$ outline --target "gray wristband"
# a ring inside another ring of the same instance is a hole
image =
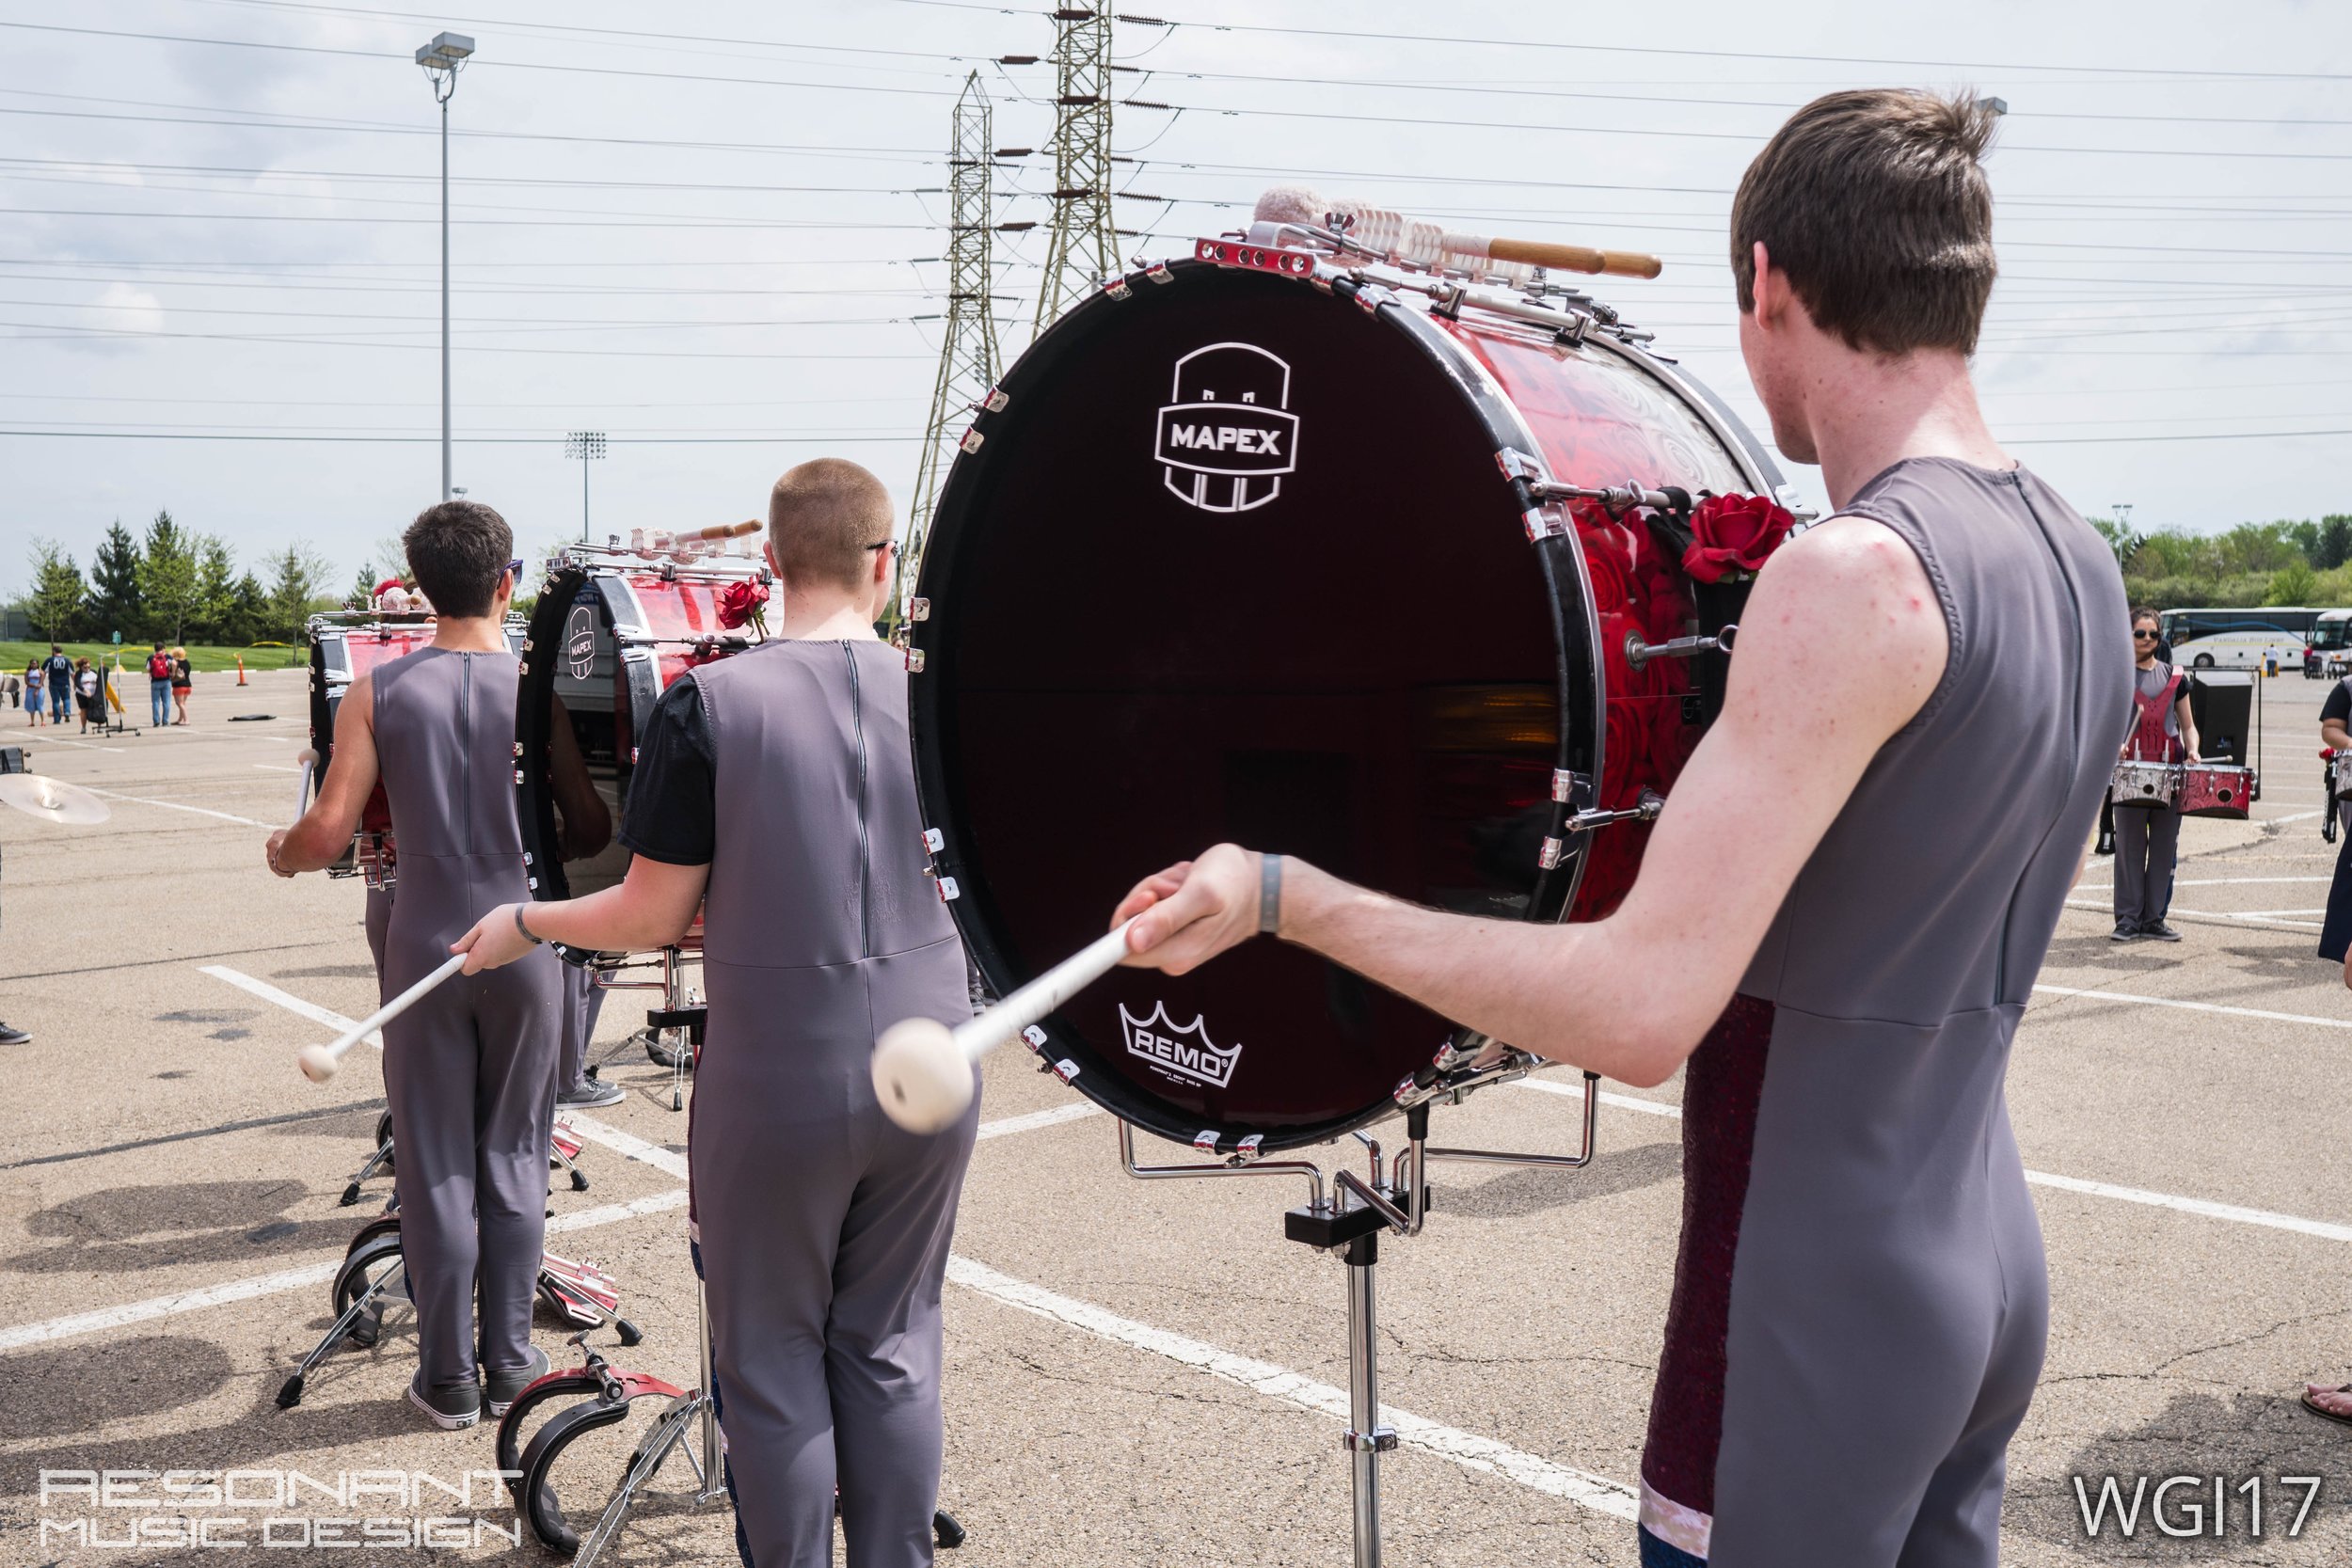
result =
[[[1282,857],[1277,854],[1262,854],[1261,894],[1258,929],[1261,934],[1279,934]]]
[[[538,937],[528,928],[523,920],[523,904],[519,902],[514,905],[514,922],[516,931],[534,946],[543,944],[544,939]]]

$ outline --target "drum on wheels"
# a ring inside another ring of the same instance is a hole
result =
[[[965,438],[940,501],[910,613],[911,705],[918,781],[940,888],[986,981],[1001,995],[1087,942],[1136,878],[1223,840],[1303,856],[1342,876],[1407,899],[1471,913],[1545,921],[1605,914],[1632,881],[1646,828],[1570,831],[1579,809],[1631,809],[1673,783],[1718,697],[1719,666],[1649,655],[1652,644],[1736,620],[1737,589],[1692,589],[1660,501],[1703,491],[1771,494],[1779,481],[1769,456],[1708,392],[1610,315],[1397,278],[1385,287],[1301,252],[1257,252],[1301,258],[1274,273],[1190,259],[1123,277],[1065,316],[1008,372]],[[1450,1022],[1300,948],[1259,941],[1182,978],[1121,968],[1026,1037],[1080,1092],[1144,1129],[1225,1155],[1319,1143],[1376,1118],[1456,1036]]]
[[[592,779],[619,827],[642,739],[662,691],[682,673],[756,643],[755,629],[723,625],[719,597],[737,583],[767,579],[766,570],[755,559],[707,554],[682,562],[609,548],[577,546],[549,561],[524,646],[517,719],[516,783],[529,887],[538,900],[581,896],[622,881],[631,856],[616,838],[597,854],[567,864],[564,862],[550,769],[551,729],[559,700]],[[610,967],[623,956],[580,953],[558,945],[567,961]],[[699,946],[699,923],[685,945]]]

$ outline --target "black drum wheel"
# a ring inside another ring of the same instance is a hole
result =
[[[518,1508],[524,1506],[520,1476],[522,1453],[538,1415],[552,1402],[595,1396],[602,1386],[599,1378],[584,1370],[574,1369],[549,1373],[526,1387],[500,1419],[497,1434],[498,1467],[508,1476],[508,1484]]]
[[[577,1552],[581,1542],[560,1499],[553,1478],[565,1454],[583,1438],[624,1420],[632,1401],[627,1398],[612,1399],[599,1394],[555,1413],[533,1433],[513,1464],[503,1458],[505,1428],[501,1427],[501,1466],[517,1473],[510,1483],[535,1538],[551,1551],[567,1558]],[[611,1473],[592,1457],[587,1475]]]
[[[331,1306],[333,1313],[338,1318],[350,1309],[354,1303],[402,1261],[401,1241],[396,1228],[367,1237],[347,1255],[333,1282]],[[377,1305],[361,1316],[349,1332],[350,1342],[363,1349],[374,1347],[380,1337],[383,1314],[380,1297]]]

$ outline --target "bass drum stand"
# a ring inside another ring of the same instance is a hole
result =
[[[1352,1134],[1370,1151],[1370,1180],[1343,1168],[1333,1173],[1327,1202],[1324,1171],[1311,1160],[1258,1160],[1238,1152],[1214,1164],[1138,1165],[1132,1123],[1117,1123],[1120,1163],[1126,1174],[1139,1180],[1208,1179],[1250,1176],[1304,1176],[1309,1185],[1309,1203],[1284,1212],[1285,1238],[1341,1257],[1347,1270],[1348,1424],[1342,1442],[1351,1461],[1354,1568],[1380,1568],[1379,1456],[1398,1447],[1396,1433],[1381,1423],[1377,1386],[1375,1273],[1382,1232],[1411,1236],[1420,1233],[1431,1202],[1426,1166],[1437,1160],[1571,1170],[1589,1164],[1596,1150],[1598,1074],[1584,1072],[1581,1144],[1573,1154],[1543,1154],[1433,1147],[1427,1144],[1430,1106],[1438,1103],[1460,1104],[1469,1093],[1486,1085],[1518,1081],[1548,1063],[1473,1034],[1439,1052],[1437,1080],[1424,1086],[1408,1077],[1395,1091],[1406,1119],[1406,1144],[1385,1167],[1380,1144],[1360,1131]]]
[[[663,947],[655,960],[660,973],[658,979],[635,980],[619,978],[621,971],[632,966],[627,961],[596,969],[592,983],[606,990],[639,990],[661,991],[663,1005],[647,1010],[645,1027],[630,1033],[588,1069],[591,1077],[632,1046],[643,1046],[651,1061],[671,1070],[671,1111],[684,1110],[683,1090],[704,1039],[707,1009],[699,989],[685,987],[681,976],[686,958],[678,946]]]

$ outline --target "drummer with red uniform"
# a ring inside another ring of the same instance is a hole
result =
[[[2171,895],[2182,814],[2178,800],[2116,810],[2113,815],[2116,843],[2113,876],[2114,942],[2180,941],[2180,933],[2164,920]],[[2158,614],[2145,605],[2134,610],[2135,727],[2121,751],[2122,759],[2172,764],[2199,761],[2199,741],[2187,683],[2179,667],[2157,660]]]

